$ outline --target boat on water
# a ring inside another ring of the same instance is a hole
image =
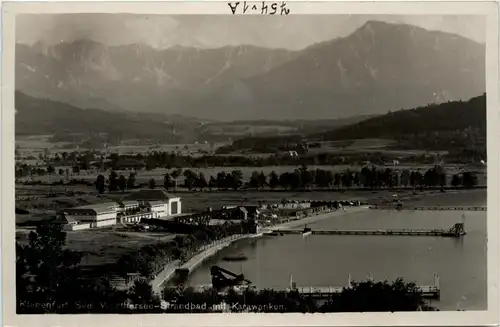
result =
[[[311,228],[305,227],[303,231],[302,232],[302,236],[304,237],[308,236],[312,234],[312,232]]]
[[[222,258],[222,260],[227,261],[244,261],[248,259],[244,254],[238,254],[240,255],[232,256],[226,256]]]

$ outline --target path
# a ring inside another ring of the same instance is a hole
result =
[[[251,237],[255,237],[255,235],[249,234],[242,235],[234,235],[214,242],[206,246],[202,247],[202,251],[196,254],[185,263],[179,266],[180,261],[176,260],[166,265],[162,271],[156,276],[154,280],[150,283],[155,293],[160,293],[164,287],[161,287],[173,277],[177,269],[187,269],[191,271],[197,268],[201,263],[232,243],[239,240]]]
[[[155,293],[160,293],[162,290],[162,285],[167,281],[174,275],[175,271],[179,266],[180,261],[178,260],[174,260],[166,265],[163,270],[159,273],[157,275],[151,283],[150,283]]]

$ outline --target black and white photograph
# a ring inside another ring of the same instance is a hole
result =
[[[475,313],[498,318],[498,290],[489,288],[498,281],[498,271],[489,269],[493,255],[498,257],[498,213],[498,204],[488,201],[498,184],[498,153],[488,137],[499,137],[497,124],[498,96],[498,47],[498,43],[497,7],[456,11],[424,14],[409,11],[335,12],[323,4],[303,15],[304,2],[214,2],[217,14],[195,12],[196,3],[186,4],[186,12],[166,9],[147,13],[127,10],[106,11],[9,12],[13,39],[4,41],[4,66],[11,79],[3,81],[2,127],[12,118],[10,146],[2,147],[14,161],[2,170],[3,253],[4,282],[14,293],[4,299],[17,316],[54,317],[81,314],[93,315],[126,314],[131,323],[137,315],[152,314],[161,323],[164,315],[191,315],[204,322],[204,313],[243,318],[248,313],[334,317],[340,313],[409,313],[436,317],[444,312],[460,315]]]

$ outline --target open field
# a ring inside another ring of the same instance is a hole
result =
[[[117,153],[122,155],[131,154],[145,153],[153,151],[168,152],[175,152],[184,155],[197,155],[201,151],[206,151],[210,152],[216,148],[228,144],[224,143],[207,144],[203,142],[188,144],[146,144],[142,142],[130,140],[118,146],[111,145],[107,147],[106,151],[110,153]],[[36,156],[46,150],[56,153],[77,151],[77,144],[70,142],[50,142],[51,135],[45,135],[23,136],[16,135],[16,145],[21,156]],[[90,150],[83,147],[79,147],[79,150]]]
[[[67,231],[67,247],[72,250],[84,252],[86,254],[82,260],[82,266],[99,266],[113,264],[124,254],[137,251],[145,245],[166,242],[174,238],[176,234],[171,234],[156,232],[152,233],[128,231],[124,231],[124,228],[120,226],[115,226],[112,228],[106,228],[90,230],[74,231]],[[16,233],[16,237],[20,243],[26,243],[30,229],[18,229]]]
[[[445,155],[449,151],[402,150],[392,148],[396,145],[396,141],[388,139],[353,139],[355,140],[335,141],[327,141],[319,142],[322,146],[318,148],[311,148],[307,151],[311,154],[320,153],[336,153],[340,154],[365,153],[379,153],[394,156],[416,156],[430,154],[437,155],[435,154]],[[124,155],[144,154],[152,151],[169,152],[174,152],[183,155],[197,156],[206,153],[213,153],[218,147],[230,145],[229,141],[226,142],[212,143],[201,141],[199,143],[179,144],[153,144],[137,140],[128,140],[119,145],[110,145],[106,148],[106,152]],[[16,136],[16,145],[21,156],[37,156],[45,150],[49,150],[52,152],[71,152],[78,149],[77,144],[69,142],[50,142],[51,135],[36,135],[34,136]],[[224,125],[220,126],[210,126],[208,132],[212,134],[223,134],[232,137],[256,135],[270,133],[285,134],[293,132],[293,128],[285,126],[262,126]],[[269,154],[250,151],[252,149],[241,149],[225,155],[235,155],[248,152],[252,156],[270,155]],[[80,150],[89,150],[81,145]]]
[[[230,137],[239,136],[250,136],[262,134],[274,134],[272,135],[287,133],[291,133],[297,130],[297,128],[291,126],[277,125],[261,125],[243,124],[233,125],[223,124],[219,125],[215,124],[210,124],[204,128],[204,132],[209,134],[216,135],[226,136]]]

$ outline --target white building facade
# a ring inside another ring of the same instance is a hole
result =
[[[68,222],[69,225],[72,230],[101,227],[115,225],[117,221],[117,203],[108,202],[99,204],[82,206],[63,210],[62,213]]]
[[[67,228],[71,230],[78,230],[101,227],[111,226],[120,223],[137,223],[144,219],[168,219],[173,216],[181,214],[181,197],[173,196],[161,190],[142,190],[130,195],[139,199],[130,199],[122,201],[102,203],[65,209],[61,211],[68,223]]]

